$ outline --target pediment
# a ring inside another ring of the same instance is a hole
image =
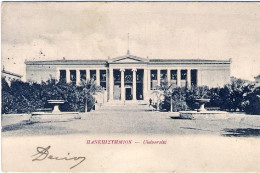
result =
[[[119,57],[111,59],[109,62],[110,63],[143,63],[148,61],[148,59],[146,59],[130,55],[126,55],[126,56]]]
[[[125,63],[131,63],[140,62],[140,60],[135,59],[127,57],[122,59],[120,59],[112,62]]]

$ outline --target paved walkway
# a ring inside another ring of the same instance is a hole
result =
[[[258,137],[260,134],[260,116],[256,116],[240,114],[233,114],[223,115],[216,118],[206,117],[202,119],[188,120],[178,118],[178,113],[159,112],[153,111],[148,105],[140,104],[114,105],[108,104],[89,113],[81,113],[81,120],[73,120],[66,122],[55,122],[31,123],[27,121],[29,117],[28,115],[5,115],[2,119],[2,136],[12,136],[35,135],[55,135],[78,134],[147,134],[167,134],[176,135],[205,134],[220,135],[229,134],[234,136],[238,135],[247,136],[253,135]]]

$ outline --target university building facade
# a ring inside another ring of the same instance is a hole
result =
[[[38,61],[26,61],[26,80],[39,82],[46,81],[51,77],[56,79],[74,83],[79,85],[81,81],[93,79],[97,85],[101,86],[104,90],[103,100],[108,101],[136,101],[141,100],[148,101],[152,96],[153,91],[163,84],[171,85],[174,87],[186,87],[190,88],[192,85],[197,86],[221,87],[230,82],[230,68],[231,60],[210,60],[192,59],[188,60],[182,59],[156,59],[142,58],[130,55],[129,50],[126,55],[115,58],[104,60],[68,60]]]

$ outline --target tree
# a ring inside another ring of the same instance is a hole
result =
[[[160,90],[155,90],[152,92],[152,96],[153,94],[156,98],[156,110],[159,110],[160,102],[162,101],[163,97],[163,92]]]
[[[2,91],[6,92],[10,92],[10,88],[5,78],[6,77],[2,77],[1,81],[2,79],[1,83],[2,81],[2,83],[1,87]]]
[[[172,102],[173,108],[172,108],[174,112],[183,111],[188,110],[189,108],[186,102],[186,88],[182,87],[176,87],[178,88],[173,88],[172,93]]]
[[[172,100],[173,92],[174,84],[170,84],[169,82],[164,80],[164,82],[163,80],[159,89],[162,91],[163,91],[164,97],[164,104],[167,110],[169,110],[171,113],[173,109],[173,106]]]
[[[186,102],[189,107],[189,108],[194,109],[198,108],[198,103],[197,105],[196,99],[202,99],[200,98],[209,99],[210,97],[210,91],[208,87],[206,86],[196,87],[198,86],[192,86],[191,88],[186,90]]]
[[[77,111],[86,110],[90,111],[95,103],[93,95],[98,88],[94,81],[90,81],[83,85],[79,86],[75,85],[75,84],[58,81],[54,79],[49,80],[40,84],[32,82],[25,82],[17,80],[12,81],[10,86],[10,88],[5,80],[6,79],[2,79],[2,113],[27,113],[35,111],[40,108],[50,108],[54,106],[49,104],[48,105],[47,100],[65,100],[65,103],[60,106],[61,111]],[[81,106],[86,108],[81,109]]]
[[[82,102],[84,99],[85,108],[85,112],[89,111],[95,104],[95,98],[93,96],[96,92],[96,91],[100,90],[100,87],[97,86],[95,81],[92,79],[93,80],[83,81],[81,82],[82,96],[81,94]]]
[[[239,110],[240,111],[244,111],[245,107],[245,103],[246,101],[245,99],[248,93],[252,92],[254,85],[250,84],[247,84],[244,80],[240,79],[234,79],[236,80],[232,80],[231,84],[228,84],[223,87],[225,88],[220,89],[220,91],[219,93],[222,100],[222,109],[227,109],[230,111],[235,111]]]
[[[251,114],[256,114],[260,115],[260,87],[258,87],[254,89],[253,92],[249,93],[246,97],[246,104],[245,109],[246,113]]]

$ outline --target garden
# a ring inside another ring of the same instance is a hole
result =
[[[158,89],[160,89],[164,99],[160,101],[159,106],[160,110],[168,111],[172,108],[173,112],[198,109],[199,105],[195,100],[203,98],[204,99],[210,99],[210,102],[204,105],[210,109],[222,110],[232,112],[244,112],[248,114],[256,114],[260,115],[260,87],[254,87],[256,86],[245,81],[240,79],[236,79],[231,82],[231,84],[228,84],[221,88],[220,87],[216,88],[210,88],[206,86],[197,87],[193,85],[190,89],[183,87],[174,87],[170,86],[165,83]]]
[[[100,88],[96,86],[93,80],[81,83],[81,85],[77,85],[51,79],[45,82],[39,84],[34,82],[25,82],[17,80],[12,81],[9,86],[4,77],[2,79],[2,114],[19,113],[30,113],[43,108],[53,108],[52,105],[48,104],[46,100],[65,100],[65,104],[60,106],[60,111],[69,111],[84,112],[94,110],[95,100],[93,96]],[[198,109],[198,105],[195,100],[202,98],[211,100],[205,106],[211,109],[222,110],[235,112],[237,111],[244,112],[248,114],[260,114],[260,87],[256,87],[252,84],[246,82],[240,79],[237,79],[221,88],[210,88],[206,86],[201,86],[199,87],[193,86],[189,89],[184,87],[173,87],[164,82],[159,89],[158,96],[159,97],[163,95],[164,100],[159,100],[157,104],[158,109],[166,111],[170,111],[171,108],[173,112]]]
[[[2,78],[2,114],[25,113],[29,113],[45,108],[53,108],[53,105],[48,104],[46,100],[65,100],[64,104],[60,106],[60,111],[72,111],[83,112],[90,111],[94,108],[95,100],[93,96],[98,89],[100,88],[96,86],[94,81],[83,82],[78,86],[71,83],[59,82],[55,79],[51,79],[45,82],[39,84],[34,82],[25,82],[17,80],[13,80],[9,86],[5,79],[6,78]]]

